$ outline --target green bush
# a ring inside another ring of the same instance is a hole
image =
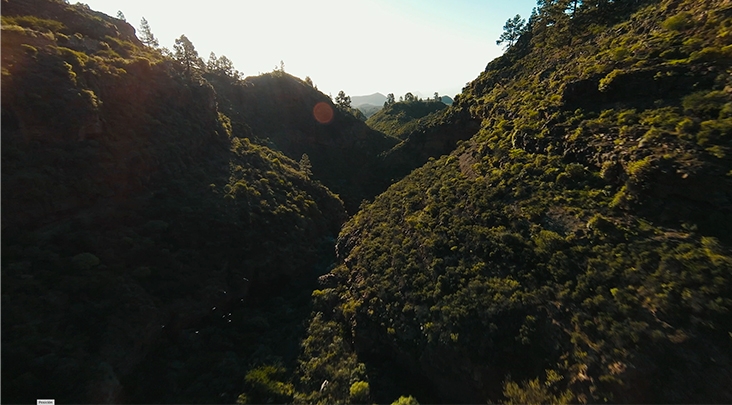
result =
[[[680,31],[684,30],[688,28],[693,24],[692,15],[687,12],[682,12],[666,19],[662,24],[665,29],[675,31]]]
[[[370,390],[368,382],[362,381],[358,381],[353,383],[350,387],[349,392],[350,397],[353,402],[360,403],[365,403],[368,399],[370,394]]]
[[[700,130],[697,135],[697,144],[704,146],[710,142],[715,143],[720,142],[726,139],[727,143],[732,137],[732,118],[729,118],[721,120],[711,120],[702,122]]]
[[[730,100],[730,96],[723,91],[703,91],[691,94],[685,97],[682,101],[683,108],[685,113],[694,115],[702,119],[714,119],[718,118],[722,110]]]
[[[623,125],[633,125],[638,123],[639,119],[638,115],[635,110],[626,110],[618,113],[618,124]]]
[[[245,377],[245,382],[248,386],[249,390],[246,394],[246,398],[253,403],[281,403],[290,402],[294,393],[294,388],[291,383],[281,381],[287,374],[285,367],[270,365],[265,365],[253,369],[248,372]]]
[[[412,396],[411,395],[409,396],[401,396],[390,405],[420,405],[418,401]]]
[[[509,380],[505,381],[503,387],[503,394],[506,399],[506,405],[517,404],[568,404],[573,402],[574,394],[569,390],[557,392],[556,384],[564,378],[552,370],[547,370],[547,380],[542,384],[538,378],[524,382],[520,385]]]
[[[608,91],[614,80],[615,80],[625,72],[620,69],[615,69],[609,73],[599,81],[598,88],[599,91],[604,92]]]
[[[45,19],[30,15],[24,16],[2,16],[2,25],[17,25],[22,27],[44,32],[57,32],[62,31],[66,28],[63,23],[55,20]]]

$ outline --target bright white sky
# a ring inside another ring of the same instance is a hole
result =
[[[81,0],[93,9],[115,16],[120,9],[129,22],[138,29],[142,16],[147,19],[161,46],[171,49],[175,39],[184,34],[192,41],[201,57],[206,61],[212,50],[217,56],[226,55],[245,76],[268,72],[284,60],[285,71],[301,78],[309,76],[322,92],[335,96],[340,89],[352,96],[371,94],[377,92],[399,96],[409,92],[430,96],[436,91],[453,97],[470,81],[476,78],[488,62],[502,53],[502,48],[495,44],[507,19],[517,14],[527,18],[536,4],[535,0],[211,0],[197,2],[149,0]]]

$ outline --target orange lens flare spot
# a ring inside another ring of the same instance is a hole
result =
[[[313,111],[314,118],[321,124],[326,124],[332,121],[334,114],[332,107],[328,103],[324,102],[319,102],[314,106]]]

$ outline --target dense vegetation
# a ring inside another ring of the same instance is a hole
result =
[[[376,113],[369,117],[366,123],[372,128],[386,134],[403,140],[409,133],[414,132],[420,125],[419,120],[424,117],[442,110],[447,107],[444,103],[431,100],[413,100],[411,101],[402,101],[386,105]]]
[[[506,28],[507,51],[466,87],[449,108],[438,102],[392,102],[369,121],[374,131],[352,114],[345,93],[336,105],[312,85],[280,70],[244,79],[227,58],[212,55],[205,64],[189,39],[181,35],[171,52],[159,47],[148,25],[139,38],[126,22],[62,0],[2,1],[2,402],[27,402],[46,397],[69,403],[414,403],[732,402],[732,129],[732,9],[725,0],[542,1],[527,22],[516,16]]]
[[[64,402],[233,402],[244,389],[244,376],[263,361],[294,361],[309,297],[307,284],[326,268],[333,240],[346,215],[341,200],[311,176],[303,165],[256,141],[251,128],[226,116],[225,101],[197,71],[158,50],[142,46],[130,25],[81,6],[51,0],[39,2],[3,2],[2,31],[2,357],[3,403],[26,403],[42,397]]]
[[[303,399],[330,402],[348,402],[353,380],[370,382],[370,399],[383,403],[411,393],[421,402],[464,402],[505,401],[515,403],[584,402],[730,402],[732,374],[732,255],[730,251],[732,220],[732,141],[730,79],[732,10],[722,1],[581,2],[544,2],[512,47],[466,87],[447,114],[467,110],[483,123],[479,132],[449,155],[427,163],[368,204],[344,226],[336,246],[342,263],[329,274],[330,283],[313,293],[316,309],[309,332],[301,362]],[[330,380],[329,389],[317,391],[322,378]],[[343,371],[364,370],[361,376]]]
[[[320,123],[313,119],[313,106],[321,102],[333,106],[329,97],[316,90],[309,84],[282,71],[233,81],[230,77],[212,72],[204,75],[216,91],[220,108],[230,119],[234,128],[250,129],[254,140],[281,151],[291,158],[299,161],[304,153],[309,156],[313,176],[342,198],[349,212],[355,212],[363,199],[369,199],[387,187],[372,182],[372,174],[364,168],[375,165],[378,160],[378,155],[392,148],[398,141],[370,128],[352,114],[350,107],[332,108],[333,118],[329,123]]]

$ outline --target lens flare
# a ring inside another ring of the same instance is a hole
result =
[[[314,118],[321,124],[326,124],[332,121],[334,114],[332,107],[328,103],[324,102],[319,102],[314,106],[313,111]]]

